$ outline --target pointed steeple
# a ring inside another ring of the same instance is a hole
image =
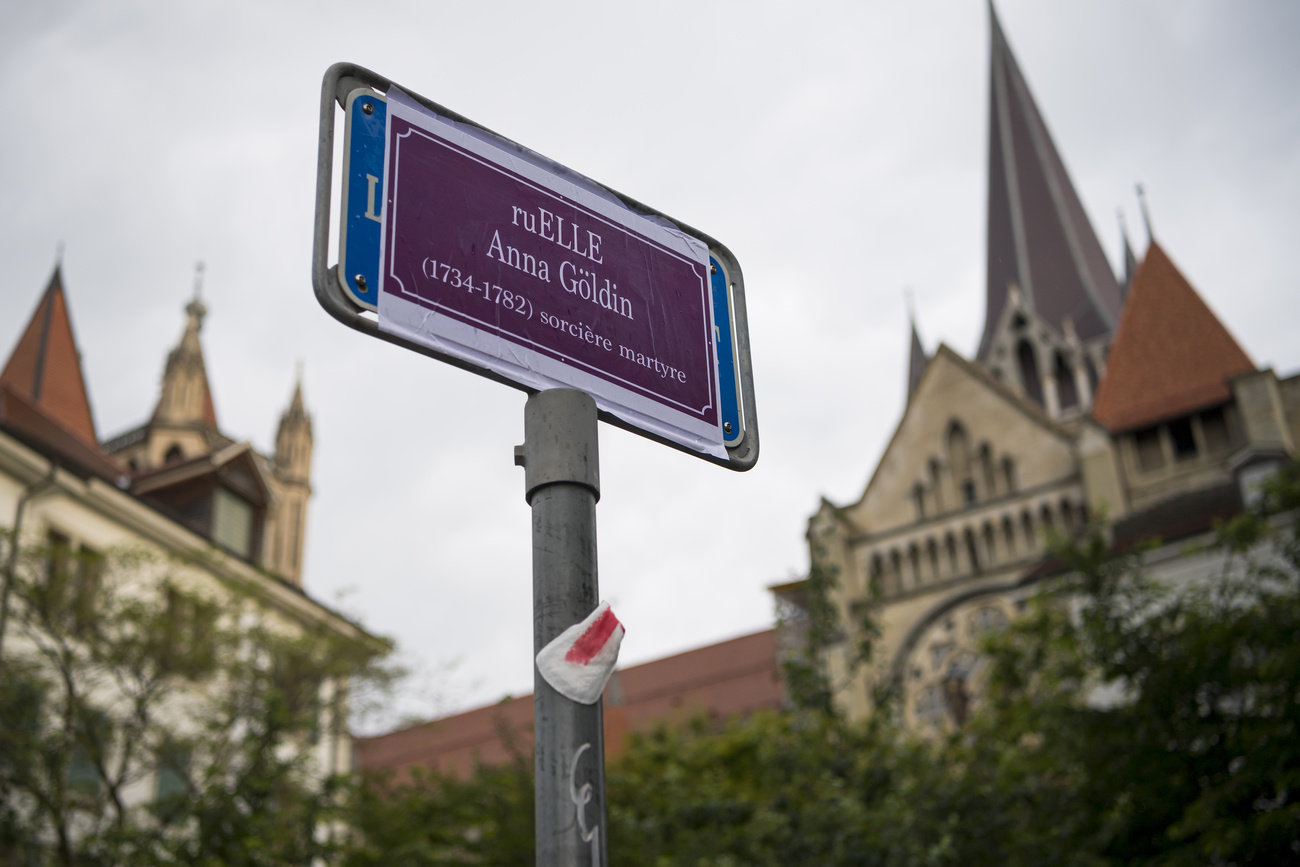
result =
[[[99,446],[77,345],[62,282],[61,267],[57,265],[36,309],[0,375],[0,386],[20,396],[78,440],[98,453]]]
[[[188,319],[179,344],[169,353],[164,372],[161,394],[153,416],[154,421],[173,423],[201,423],[214,430],[218,429],[215,410],[207,377],[199,334],[207,311],[200,298],[202,263],[196,265],[196,280],[194,297],[184,309]]]
[[[1107,360],[1106,374],[1097,391],[1093,409],[1094,418],[1112,432],[1133,430],[1224,402],[1231,398],[1230,378],[1256,370],[1252,361],[1158,244],[1152,241],[1138,270]]]
[[[910,292],[908,296],[909,307],[910,335],[909,365],[907,399],[910,403],[928,366],[930,358],[925,351],[921,342],[916,324],[915,312],[912,306]]]
[[[309,481],[313,438],[311,416],[306,412],[302,392],[302,372],[300,367],[289,406],[281,417],[277,431],[275,461],[277,471],[287,479],[304,482]]]
[[[1079,339],[1085,342],[1114,331],[1121,305],[1119,286],[1006,39],[990,0],[991,43],[986,320],[977,359],[988,362],[994,336],[1012,285],[1019,288],[1028,307],[1061,335],[1066,317],[1073,321]]]
[[[1139,266],[1137,257],[1131,245],[1123,212],[1121,209],[1119,215],[1120,232],[1122,240],[1124,263],[1123,280],[1121,284],[1121,300],[1126,300],[1131,290],[1133,280],[1136,275]]]

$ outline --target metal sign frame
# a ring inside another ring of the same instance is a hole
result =
[[[706,243],[710,256],[721,266],[722,284],[714,281],[715,299],[719,298],[718,288],[722,288],[728,307],[734,381],[738,394],[738,430],[725,432],[726,459],[706,455],[642,429],[611,414],[600,411],[599,420],[735,471],[747,471],[756,464],[759,453],[759,428],[753,388],[752,363],[742,271],[737,260],[725,246],[708,235],[589,178],[579,174],[428,99],[404,89],[408,96],[436,113],[474,127],[493,138],[498,146],[521,153],[561,175],[578,178],[609,193],[635,214],[669,221],[682,231]],[[354,302],[336,266],[327,264],[331,219],[331,195],[334,171],[334,138],[337,107],[346,107],[349,96],[362,87],[385,95],[394,83],[372,71],[351,63],[336,63],[328,69],[322,82],[313,245],[312,281],[317,301],[330,315],[352,329],[491,379],[531,394],[535,391],[496,373],[387,332],[381,331],[377,321]],[[726,376],[725,361],[718,368]],[[346,227],[346,213],[339,217]]]

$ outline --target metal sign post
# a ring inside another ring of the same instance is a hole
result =
[[[758,460],[759,444],[743,276],[737,259],[718,241],[358,66],[342,63],[330,67],[322,81],[312,275],[317,300],[329,314],[352,329],[528,392],[524,442],[514,457],[526,470],[526,499],[532,510],[534,655],[595,613],[598,606],[595,506],[599,496],[598,419],[730,469],[747,472]],[[535,664],[536,863],[545,867],[606,864],[603,716],[598,684],[578,694],[589,706],[559,694]],[[346,112],[338,266],[328,265],[336,110]],[[612,669],[617,644],[605,660]]]
[[[527,499],[532,511],[534,626],[534,654],[593,611],[599,602],[595,510],[599,494],[597,410],[594,400],[582,391],[555,388],[532,395],[525,406],[525,445],[516,448],[516,463],[525,466]],[[537,865],[602,865],[606,863],[605,788],[602,702],[584,706],[559,694],[534,667],[534,704],[536,856]]]

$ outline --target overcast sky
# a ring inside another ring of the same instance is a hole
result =
[[[741,261],[748,299],[763,456],[752,473],[738,475],[619,430],[601,426],[600,588],[628,629],[620,661],[628,665],[764,628],[773,622],[768,585],[801,575],[808,564],[803,529],[822,495],[839,504],[857,499],[902,410],[908,335],[904,287],[912,287],[923,342],[972,354],[983,322],[989,16],[985,2],[612,3],[0,2],[0,68],[8,96],[0,148],[0,352],[9,353],[64,244],[64,277],[101,439],[143,422],[152,410],[166,353],[180,337],[196,259],[207,263],[205,353],[221,428],[269,452],[300,359],[317,441],[306,562],[307,591],[393,638],[426,673],[405,711],[453,710],[532,690],[529,511],[511,449],[522,440],[524,394],[347,330],[318,308],[309,285],[319,81],[331,62],[354,61],[721,240]],[[1156,237],[1257,363],[1287,375],[1300,369],[1296,256],[1300,220],[1300,5],[1268,0],[1101,0],[1071,4],[999,0],[1001,22],[1112,263],[1121,256],[1116,210],[1124,208],[1135,244],[1146,244],[1132,185],[1146,185]]]

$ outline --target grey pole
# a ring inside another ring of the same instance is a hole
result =
[[[589,395],[574,389],[551,389],[531,395],[525,406],[525,444],[516,449],[516,463],[526,467],[526,498],[532,509],[534,626],[534,655],[567,628],[587,617],[598,605],[595,506],[600,494],[596,404]],[[607,863],[604,755],[602,703],[583,705],[559,695],[534,668],[536,863],[540,867],[598,867]]]

